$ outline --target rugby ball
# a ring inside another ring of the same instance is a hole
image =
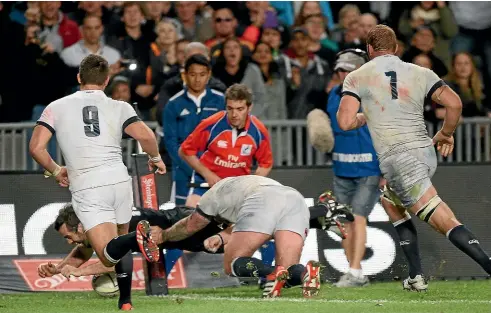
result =
[[[94,291],[101,296],[106,297],[113,297],[119,293],[119,289],[115,272],[111,273],[106,273],[99,275],[94,275],[92,281],[92,286]]]

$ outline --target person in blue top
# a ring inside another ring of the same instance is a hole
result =
[[[181,91],[173,96],[165,107],[163,113],[163,123],[164,143],[172,161],[172,176],[174,184],[173,188],[175,192],[175,205],[184,205],[189,191],[188,185],[192,175],[193,170],[186,162],[179,157],[178,151],[181,144],[196,127],[201,121],[214,114],[225,109],[225,101],[223,93],[222,93],[206,86],[211,75],[211,65],[209,61],[205,56],[196,54],[190,57],[186,62],[184,68],[184,76],[186,87]]]
[[[338,53],[334,69],[340,80],[341,84],[332,88],[328,97],[327,112],[331,120],[331,126],[334,134],[333,163],[334,176],[333,189],[337,201],[352,207],[355,217],[355,221],[346,225],[347,230],[350,235],[342,242],[350,267],[349,271],[334,285],[338,287],[356,287],[368,285],[368,278],[363,275],[361,265],[365,252],[367,218],[378,201],[381,195],[380,188],[382,180],[377,157],[368,129],[366,125],[356,130],[344,131],[340,129],[336,117],[341,99],[342,83],[349,72],[356,70],[368,60],[365,52],[359,49],[348,49]]]

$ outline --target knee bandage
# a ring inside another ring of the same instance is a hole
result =
[[[441,198],[437,195],[436,195],[431,199],[424,205],[421,208],[416,214],[420,219],[426,222],[428,222],[431,217],[435,211],[438,205],[442,202]]]

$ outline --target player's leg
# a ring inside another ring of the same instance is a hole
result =
[[[439,197],[435,188],[431,185],[424,193],[422,197],[411,207],[411,211],[424,221],[429,223],[435,230],[444,235],[459,249],[470,257],[475,261],[491,276],[491,261],[490,257],[482,248],[477,237],[472,232],[459,222],[448,205]]]
[[[353,198],[356,191],[356,184],[354,179],[350,178],[346,178],[334,176],[333,183],[333,189],[335,197],[337,202],[347,205],[351,207],[351,203]],[[342,246],[345,252],[346,257],[350,266],[350,271],[352,267],[357,272],[361,267],[356,269],[351,266],[351,261],[354,255],[354,227],[353,223],[348,223],[345,225],[346,233],[349,235],[342,242]],[[348,272],[341,277],[340,281],[345,281],[349,277]]]
[[[357,287],[367,285],[369,282],[367,277],[363,275],[361,263],[366,251],[367,225],[367,219],[379,199],[380,195],[379,184],[380,180],[380,176],[371,176],[367,177],[363,177],[352,180],[355,185],[355,190],[350,203],[355,218],[353,223],[348,223],[351,233],[345,241],[351,242],[351,257],[349,260],[350,268],[348,273],[345,278],[335,285],[338,287]]]
[[[302,291],[304,296],[308,297],[317,295],[320,288],[320,267],[318,262],[313,261],[309,261],[305,267],[299,263],[305,239],[308,233],[309,217],[309,210],[305,203],[302,195],[296,191],[289,189],[287,190],[282,190],[280,194],[284,197],[283,203],[278,203],[278,205],[283,205],[282,216],[277,222],[276,229],[274,236],[276,245],[276,260],[277,270],[287,269],[288,275],[288,280],[283,284],[290,286],[303,285]],[[275,280],[269,279],[265,286],[263,295],[273,294],[273,296],[280,293],[281,284],[276,276]],[[268,204],[273,206],[273,203]]]
[[[251,257],[259,248],[263,243],[272,238],[272,236],[268,234],[250,231],[234,230],[227,244],[224,254],[224,270],[227,275],[233,275],[239,277],[264,277],[270,274],[274,271],[273,267],[264,265],[261,260]],[[239,229],[242,229],[241,224]]]
[[[126,235],[126,238],[133,238],[133,236],[128,236],[129,224],[132,217],[133,197],[133,193],[131,181],[115,185],[114,188],[116,219],[118,231],[118,235],[122,236]],[[132,251],[128,251],[119,261],[115,266],[115,270],[120,294],[118,305],[119,308],[125,310],[130,310],[132,307],[131,292],[133,265],[133,260]],[[136,242],[136,235],[133,240],[133,243]]]

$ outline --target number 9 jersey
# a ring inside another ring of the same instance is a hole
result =
[[[130,124],[140,120],[135,111],[128,103],[109,99],[102,90],[86,90],[77,92],[53,102],[46,107],[37,123],[47,128],[55,135],[62,152],[66,165],[70,182],[70,189],[72,193],[84,189],[116,184],[130,179],[127,169],[122,160],[122,153],[121,142],[124,129]]]
[[[373,59],[356,70],[348,74],[343,84],[342,95],[355,97],[360,103],[367,120],[368,127],[379,159],[394,154],[411,149],[431,146],[432,142],[428,135],[423,115],[425,102],[431,101],[431,97],[435,90],[445,84],[433,71],[419,66],[401,61],[396,55],[382,55]]]

